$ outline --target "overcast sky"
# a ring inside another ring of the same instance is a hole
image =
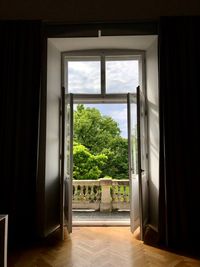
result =
[[[100,61],[72,61],[68,63],[68,92],[74,93],[91,94],[96,94],[100,93]],[[134,60],[125,60],[121,61],[106,61],[106,93],[121,93],[136,92],[136,88],[138,85],[138,61]],[[122,137],[127,138],[127,104],[91,104],[87,107],[94,107],[98,108],[103,115],[111,116],[118,124],[120,128]],[[136,119],[136,112],[135,108],[132,109],[133,115],[133,125],[135,125]]]
[[[74,61],[76,62],[68,62],[68,92],[75,93],[83,93],[81,94],[87,93],[92,94],[96,93],[100,93],[100,61],[96,61],[90,62],[86,61],[78,62]]]
[[[100,93],[100,61],[82,61],[80,62],[76,61],[68,62],[68,92],[77,93],[90,93],[88,94]],[[106,61],[106,89],[107,93],[121,93],[136,92],[136,88],[138,85],[138,61],[134,60],[128,60],[124,61]]]

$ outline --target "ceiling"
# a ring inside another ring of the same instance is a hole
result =
[[[147,50],[149,46],[150,47],[153,42],[157,40],[157,36],[155,35],[148,35],[144,36],[103,36],[99,37],[77,38],[49,38],[48,41],[52,43],[58,50],[62,52],[67,51],[81,50],[96,49],[134,49]]]

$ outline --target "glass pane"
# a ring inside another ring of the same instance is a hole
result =
[[[68,61],[68,91],[69,93],[90,94],[99,94],[101,90],[100,73],[100,61],[94,60],[96,61]]]
[[[136,88],[139,84],[138,67],[138,60],[106,60],[106,93],[126,93],[131,92],[129,93],[134,93],[136,92]]]
[[[69,177],[70,175],[70,143],[71,139],[70,132],[71,134],[70,124],[71,114],[69,96],[66,102],[65,115],[66,113],[65,122],[65,154],[65,164],[66,162],[65,171],[65,177]]]
[[[138,174],[138,154],[137,156],[138,151],[137,146],[137,107],[135,103],[132,103],[130,104],[131,120],[130,124],[131,128],[131,137],[130,135],[131,141],[131,150],[132,166],[133,174]]]

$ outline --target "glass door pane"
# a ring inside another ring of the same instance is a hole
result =
[[[140,220],[139,199],[139,189],[138,168],[138,150],[137,129],[137,108],[135,96],[132,94],[128,94],[128,140],[129,148],[128,146],[129,158],[129,173],[130,195],[130,215],[131,231],[134,232],[140,224]]]
[[[116,94],[123,93],[125,94],[130,92],[131,93],[136,93],[136,87],[138,86],[139,82],[139,62],[138,60],[129,58],[125,59],[117,57],[116,58],[112,57],[106,57],[106,93],[109,94]]]
[[[73,94],[69,94],[65,96],[65,115],[66,113],[65,126],[66,131],[65,134],[65,184],[65,218],[68,231],[68,233],[72,233],[72,190],[73,170]]]
[[[148,174],[147,153],[147,139],[146,128],[147,130],[146,124],[145,99],[144,94],[140,87],[138,87],[137,90],[137,127],[138,131],[137,135],[138,143],[138,168],[139,186],[140,208],[140,228],[141,240],[143,240],[144,234],[144,228],[148,221],[148,196],[149,192],[148,183]]]
[[[69,93],[80,94],[100,94],[101,92],[101,62],[99,57],[87,57],[83,59],[78,59],[74,60],[70,59],[65,62],[65,68],[66,74],[65,72],[66,82],[67,92]]]

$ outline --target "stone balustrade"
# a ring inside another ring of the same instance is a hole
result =
[[[73,186],[72,209],[91,209],[103,211],[109,211],[122,209],[129,210],[130,208],[129,180],[119,180],[108,178],[102,178],[98,180],[73,180]]]

